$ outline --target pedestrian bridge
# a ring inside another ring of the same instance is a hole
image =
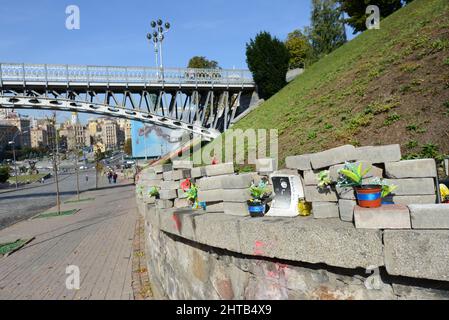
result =
[[[0,108],[34,109],[84,112],[139,121],[176,129],[183,129],[212,139],[228,128],[234,119],[257,100],[256,88],[250,72],[245,70],[170,68],[95,66],[0,63]]]

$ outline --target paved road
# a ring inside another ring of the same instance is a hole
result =
[[[14,192],[0,193],[0,230],[14,223],[31,217],[40,212],[56,205],[56,187],[53,179],[48,179],[46,183],[35,188],[15,191]],[[59,176],[60,184],[61,203],[76,195],[76,174],[66,175]],[[95,187],[95,170],[80,171],[80,190],[84,191]],[[100,177],[99,184],[100,188],[108,182],[104,177]],[[87,174],[89,178],[87,183],[85,180]]]
[[[63,204],[62,210],[81,209],[75,215],[22,221],[0,231],[0,244],[20,239],[36,238],[23,248],[7,257],[0,258],[0,299],[76,299],[133,299],[132,280],[133,239],[138,215],[136,208],[134,185],[121,185],[82,193],[82,198],[95,198],[94,200],[78,203]],[[80,285],[79,290],[68,288],[65,283],[76,284],[76,281],[70,281],[69,275],[74,280],[77,274],[75,269],[66,269],[70,266],[78,266]],[[56,208],[51,208],[47,211],[52,211]]]

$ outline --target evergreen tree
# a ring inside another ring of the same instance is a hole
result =
[[[306,29],[312,46],[315,57],[319,58],[323,55],[328,54],[345,43],[347,40],[344,22],[342,17],[342,13],[338,5],[337,0],[312,0],[311,28]]]
[[[276,93],[286,85],[286,74],[288,70],[290,55],[284,43],[276,38],[271,36],[271,34],[267,32],[261,32],[256,37],[246,44],[246,53],[248,66],[253,75],[253,78],[258,88],[259,96],[264,99],[267,99]]]
[[[354,28],[354,33],[365,31],[367,29],[366,24],[366,20],[370,14],[366,14],[366,8],[370,5],[375,5],[379,7],[380,13],[380,17],[384,18],[388,16],[397,10],[401,8],[404,4],[412,2],[412,0],[339,0],[341,6],[341,10],[346,13],[350,17],[345,20],[348,24]]]

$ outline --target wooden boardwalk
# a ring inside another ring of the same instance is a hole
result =
[[[0,258],[0,299],[114,299],[133,299],[131,280],[132,272],[132,244],[137,218],[134,185],[118,185],[113,188],[86,192],[81,195],[81,199],[96,198],[91,201],[62,205],[62,210],[81,209],[75,215],[23,221],[0,231],[0,244],[18,239],[35,237],[35,239],[23,248],[7,257]],[[69,276],[66,272],[67,265],[80,267],[80,290],[70,290],[66,289],[66,280]],[[54,207],[46,212],[56,211]]]

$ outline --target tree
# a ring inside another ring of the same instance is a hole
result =
[[[342,18],[342,13],[340,10],[336,0],[312,0],[311,27],[306,29],[313,49],[314,56],[317,58],[330,53],[345,43],[347,40],[344,22]]]
[[[98,189],[98,175],[104,168],[103,163],[102,165],[101,160],[105,159],[105,153],[103,152],[99,149],[97,149],[94,156],[95,158],[96,180],[96,184],[95,188]]]
[[[10,168],[7,166],[1,166],[0,169],[0,183],[4,183],[9,179],[10,175]]]
[[[347,14],[350,17],[344,21],[354,28],[354,34],[367,30],[366,24],[366,20],[369,16],[369,14],[366,14],[366,10],[369,5],[375,5],[379,7],[380,13],[380,17],[384,18],[388,16],[403,6],[403,4],[411,2],[413,0],[345,0],[339,0],[341,6],[341,10]]]
[[[254,39],[250,39],[250,42],[246,44],[246,55],[249,68],[253,75],[253,78],[258,88],[259,96],[264,99],[268,99],[286,85],[286,74],[288,70],[290,55],[284,43],[276,38],[273,38],[269,32],[261,32]]]
[[[128,138],[125,142],[124,148],[124,152],[129,156],[133,155],[132,154],[132,142],[131,138]]]
[[[289,33],[285,44],[290,55],[289,66],[290,69],[300,68],[304,68],[306,61],[310,56],[311,52],[311,47],[307,37],[299,30],[294,30],[293,32]]]
[[[202,56],[195,56],[190,59],[188,64],[188,68],[203,69],[220,69],[218,62],[213,60],[208,60],[206,57]]]

